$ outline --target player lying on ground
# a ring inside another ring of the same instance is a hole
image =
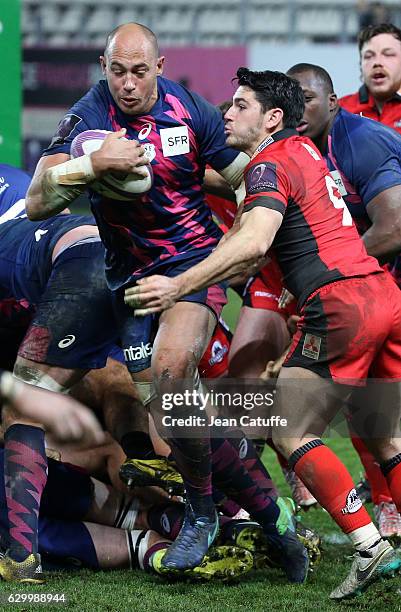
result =
[[[95,569],[117,569],[128,568],[160,573],[165,572],[160,562],[172,539],[153,531],[149,523],[158,524],[157,518],[170,510],[164,506],[151,506],[132,494],[125,496],[106,485],[90,477],[78,467],[49,459],[49,475],[43,494],[39,517],[39,550],[27,557],[22,564],[4,554],[9,545],[10,535],[22,539],[27,535],[24,529],[15,525],[8,534],[8,518],[6,510],[7,489],[4,479],[0,478],[0,575],[6,582],[41,583],[45,580],[42,571],[42,562],[44,569],[75,569],[80,566]],[[196,579],[227,579],[238,578],[251,569],[253,564],[252,554],[247,550],[230,545],[214,547],[199,567],[181,572],[180,576]],[[182,520],[184,516],[184,505],[177,505],[174,517]],[[20,478],[29,486],[31,471],[23,471]],[[5,451],[0,448],[0,469],[2,474]],[[12,458],[17,459],[18,452],[16,448],[14,452],[8,451]]]

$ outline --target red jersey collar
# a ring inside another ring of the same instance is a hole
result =
[[[368,87],[367,89],[366,85],[362,85],[358,90],[359,100],[361,104],[366,104],[370,103],[372,107],[376,106],[374,99],[369,92]],[[401,95],[397,93],[395,93],[392,98],[391,98],[385,102],[385,104],[389,102],[394,101],[400,102],[401,100]]]
[[[274,143],[289,137],[298,135],[298,132],[293,128],[285,128],[278,131],[273,134],[268,136],[265,140],[260,143],[256,149],[252,159],[258,154],[262,151],[268,146]]]

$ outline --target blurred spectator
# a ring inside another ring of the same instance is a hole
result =
[[[359,28],[362,29],[366,28],[368,26],[373,26],[385,23],[390,21],[390,14],[388,8],[380,2],[375,2],[369,3],[363,0],[358,4],[357,8],[359,16]]]
[[[360,56],[361,77],[363,84],[358,91],[353,94],[342,97],[339,101],[340,105],[350,112],[362,115],[380,122],[396,130],[401,133],[401,30],[392,24],[388,23],[383,23],[378,25],[369,26],[360,31],[358,38],[358,45]]]

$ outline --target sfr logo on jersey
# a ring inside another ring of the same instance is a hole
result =
[[[160,132],[163,154],[166,158],[167,157],[189,153],[190,151],[189,135],[187,126],[180,126],[180,127],[161,129]]]
[[[124,357],[126,361],[136,361],[141,359],[145,359],[151,356],[153,348],[150,342],[145,345],[142,341],[140,346],[133,347],[132,344],[130,347],[123,349],[124,353]]]

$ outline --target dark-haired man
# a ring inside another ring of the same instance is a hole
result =
[[[368,117],[380,122],[396,130],[401,133],[401,30],[392,24],[386,23],[378,25],[371,25],[361,30],[358,36],[358,46],[360,57],[361,76],[363,83],[358,92],[340,98],[339,104],[348,111]]]
[[[369,254],[385,262],[391,259],[401,251],[401,137],[386,127],[368,119],[351,114],[339,107],[330,76],[323,68],[309,64],[297,64],[289,69],[288,74],[299,81],[305,96],[305,111],[297,131],[311,139],[325,157],[332,175],[346,203]]]
[[[348,398],[354,385],[365,385],[369,372],[394,382],[401,379],[401,299],[397,288],[381,269],[376,259],[368,256],[336,184],[318,150],[309,139],[299,136],[295,130],[304,113],[304,96],[298,81],[275,71],[253,72],[241,67],[237,73],[239,87],[225,116],[227,142],[252,157],[245,171],[246,193],[244,211],[238,232],[226,239],[206,260],[173,279],[157,276],[140,280],[134,288],[127,290],[126,297],[136,303],[138,314],[147,314],[170,308],[180,296],[250,268],[268,254],[276,258],[282,271],[284,284],[298,300],[301,317],[287,357],[278,379],[279,414],[295,427],[291,433],[273,430],[273,441],[319,502],[349,537],[357,550],[348,578],[330,595],[334,600],[354,596],[374,580],[399,568],[401,562],[390,545],[382,540],[356,493],[351,477],[343,464],[320,440],[327,423],[337,411],[339,400]],[[383,466],[394,498],[401,502],[401,444],[396,440],[400,420],[394,419],[397,432],[377,441],[376,456]],[[319,392],[311,395],[311,385],[319,386]],[[398,398],[392,407],[396,413],[400,408]],[[368,307],[369,326],[364,314]],[[299,378],[303,384],[293,384]]]

